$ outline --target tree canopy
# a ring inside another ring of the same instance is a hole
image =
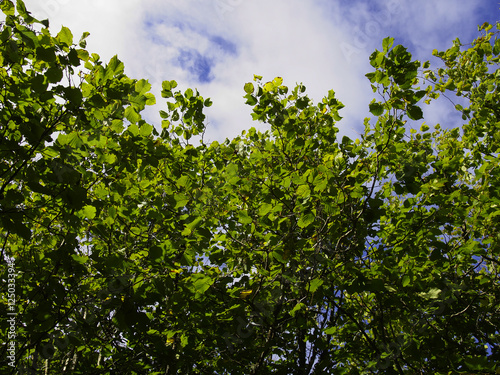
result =
[[[140,113],[156,101],[147,80],[126,77],[123,63],[115,56],[107,63],[86,50],[86,33],[78,42],[65,26],[53,37],[46,21],[38,21],[28,13],[22,1],[0,3],[5,18],[0,29],[0,224],[2,291],[15,268],[15,306],[2,292],[2,337],[15,346],[2,345],[2,373],[34,373],[221,374],[335,374],[498,373],[500,366],[500,120],[499,25],[480,25],[478,38],[468,45],[457,39],[447,51],[433,52],[443,63],[437,68],[413,59],[410,52],[387,37],[369,59],[374,71],[367,73],[374,92],[359,140],[339,135],[342,105],[332,90],[316,105],[307,97],[304,84],[288,88],[280,76],[267,83],[257,76],[243,87],[244,101],[253,108],[252,119],[269,125],[269,131],[250,129],[234,139],[206,144],[201,136],[206,126],[204,109],[212,104],[195,90],[178,91],[176,81],[163,81],[161,95],[167,105],[158,124],[149,124]],[[423,123],[423,106],[444,96],[459,116],[442,125]],[[7,321],[15,310],[15,337]]]

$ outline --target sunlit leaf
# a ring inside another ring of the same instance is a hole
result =
[[[82,212],[85,217],[89,219],[93,219],[95,217],[96,213],[96,208],[93,206],[87,205],[86,207],[85,205]]]
[[[308,226],[314,222],[315,218],[314,214],[310,213],[309,213],[300,217],[300,218],[297,223],[298,226],[302,228],[308,227]]]
[[[72,45],[73,41],[73,36],[71,30],[64,26],[63,25],[60,31],[56,36],[56,40],[62,44],[68,47]]]

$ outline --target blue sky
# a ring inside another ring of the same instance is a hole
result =
[[[85,30],[91,33],[87,43],[89,51],[98,53],[106,62],[115,54],[125,63],[127,75],[136,78],[148,78],[159,103],[147,111],[147,120],[154,124],[161,123],[157,112],[165,106],[159,94],[162,80],[177,80],[180,89],[195,88],[205,97],[211,97],[214,104],[207,112],[208,127],[205,140],[213,141],[235,136],[252,126],[263,129],[263,125],[251,121],[250,108],[243,103],[243,85],[257,74],[268,80],[280,75],[289,87],[303,82],[312,100],[319,101],[332,88],[347,107],[340,112],[344,118],[339,124],[342,133],[355,138],[363,129],[363,118],[369,116],[368,104],[374,96],[364,75],[372,69],[367,60],[372,51],[380,48],[383,37],[391,36],[408,48],[415,58],[440,63],[430,56],[433,49],[446,49],[457,36],[466,44],[478,36],[477,25],[486,21],[493,23],[500,20],[500,0],[441,0],[437,1],[379,0],[162,0],[25,0],[28,9],[38,18],[49,18],[52,32],[56,34],[62,25],[69,27],[77,40]],[[449,127],[450,109],[445,104],[423,108],[427,124],[439,123]]]

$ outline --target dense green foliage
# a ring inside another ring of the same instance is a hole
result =
[[[443,68],[431,70],[429,63],[416,62],[408,51],[388,37],[370,59],[374,72],[367,74],[376,95],[368,108],[374,117],[365,119],[365,133],[356,141],[338,135],[339,110],[343,107],[332,91],[316,106],[308,98],[302,85],[288,90],[280,77],[264,84],[259,76],[243,88],[254,119],[270,125],[268,133],[250,129],[237,138],[220,143],[189,142],[204,132],[204,108],[212,103],[194,91],[178,92],[174,81],[163,81],[162,97],[168,101],[168,111],[161,111],[161,130],[143,120],[141,110],[155,102],[149,82],[126,77],[122,63],[115,57],[106,64],[85,50],[85,36],[75,45],[71,31],[65,27],[53,38],[46,23],[31,18],[21,2],[3,1],[0,6],[6,18],[0,29],[0,226],[2,262],[10,260],[17,271],[15,359],[7,362],[7,345],[0,348],[2,373],[31,370],[35,373],[240,374],[495,373],[500,367],[500,175],[499,38],[491,25],[482,25],[480,37],[467,47],[457,39],[448,51],[433,53],[444,62]],[[435,101],[441,95],[462,97],[456,108],[463,120],[437,126],[423,125],[421,103]],[[9,307],[6,292],[0,306],[2,338],[7,338]],[[2,291],[7,284],[8,267],[1,265]]]

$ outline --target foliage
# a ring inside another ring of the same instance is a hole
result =
[[[489,24],[481,26],[482,36],[466,47],[457,39],[448,51],[434,53],[445,65],[432,71],[428,62],[415,61],[407,50],[387,37],[370,58],[374,71],[367,75],[377,96],[368,106],[373,118],[365,119],[365,131],[358,141],[338,136],[341,105],[332,90],[319,104],[313,104],[300,84],[290,91],[279,77],[264,84],[258,76],[244,86],[246,102],[253,107],[252,118],[270,125],[267,133],[251,129],[232,140],[194,145],[189,140],[204,133],[204,108],[212,104],[193,90],[175,91],[176,81],[163,81],[162,94],[168,105],[158,129],[141,118],[141,110],[156,102],[147,81],[128,78],[117,56],[105,64],[85,50],[86,33],[75,45],[71,31],[65,27],[54,37],[48,32],[48,21],[38,21],[28,14],[22,1],[3,1],[0,6],[5,15],[0,34],[0,130],[0,211],[2,259],[14,260],[16,271],[16,366],[18,371],[93,373],[242,374],[495,373],[500,357],[499,221],[500,183],[499,40]],[[465,123],[457,127],[420,124],[424,113],[421,106],[451,92],[463,98],[455,107]],[[8,300],[2,296],[1,315],[8,316]],[[2,362],[2,372],[16,372],[7,362]],[[7,284],[7,267],[2,267],[2,282]],[[9,328],[3,319],[1,329],[4,338]]]

